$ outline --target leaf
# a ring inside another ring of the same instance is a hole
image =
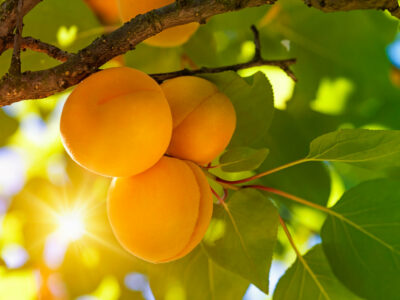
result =
[[[267,25],[261,34],[270,36],[273,40],[262,41],[263,45],[275,44],[277,36],[290,41],[289,57],[296,57],[298,61],[293,68],[299,80],[296,86],[296,90],[289,104],[291,111],[296,110],[298,116],[304,112],[320,91],[324,81],[346,80],[354,86],[353,92],[348,94],[346,100],[345,110],[341,117],[341,123],[348,122],[358,126],[372,122],[382,124],[392,128],[399,128],[400,123],[398,118],[400,90],[391,83],[389,78],[390,64],[385,52],[387,45],[392,42],[395,37],[399,22],[375,10],[340,12],[329,14],[313,9],[309,9],[301,1],[293,0],[279,2],[281,9],[275,18]],[[316,127],[316,119],[303,120]],[[384,76],[375,76],[380,73]]]
[[[220,206],[215,206],[214,211],[213,221],[204,239],[205,248],[211,259],[221,266],[243,277],[250,281],[263,291],[268,293],[268,275],[271,264],[273,251],[277,238],[278,216],[278,212],[271,202],[258,191],[248,189],[235,192],[224,208]]]
[[[219,88],[219,90],[228,96],[232,102],[235,108],[237,116],[237,124],[235,132],[230,143],[229,147],[245,146],[250,147],[267,133],[272,121],[274,111],[272,87],[268,80],[263,73],[256,73],[253,77],[243,78],[231,71],[218,74],[210,74],[203,77],[215,83]]]
[[[321,233],[324,250],[334,273],[347,287],[359,295],[368,299],[398,299],[400,291],[400,182],[385,179],[381,179],[363,183],[347,191],[338,203],[334,206],[323,227]]]
[[[156,299],[180,299],[201,300],[205,299],[220,300],[241,300],[249,284],[249,282],[215,264],[205,253],[201,246],[199,246],[187,256],[182,259],[170,263],[157,265],[146,263],[146,273],[148,274],[151,287],[154,295]]]
[[[8,139],[18,128],[18,122],[10,116],[6,115],[2,109],[0,109],[0,129],[1,127],[0,134],[0,146],[1,146],[5,145]]]
[[[351,293],[335,276],[332,271],[326,258],[321,245],[317,245],[310,250],[303,257],[315,277],[314,279],[301,261],[298,258],[293,265],[289,268],[279,281],[273,297],[274,300],[291,300],[310,299],[351,300],[360,298]],[[328,298],[324,296],[328,294]]]
[[[269,155],[257,172],[262,172],[276,168],[283,165],[300,159],[307,155],[308,145],[312,138],[308,137],[309,132],[302,129],[302,122],[296,119],[285,111],[276,110],[271,127],[267,135],[255,146],[258,148],[267,147],[270,151]],[[330,178],[326,168],[321,162],[310,162],[312,163],[302,164],[276,172],[267,176],[263,177],[260,181],[263,185],[270,186],[280,189],[318,204],[325,205],[329,197],[330,187]]]
[[[256,150],[251,148],[245,147],[238,147],[229,149],[220,157],[219,161],[221,165],[222,170],[226,172],[237,172],[253,170],[257,169],[262,163],[268,155],[269,150],[265,148]]]
[[[339,162],[353,163],[363,167],[381,170],[386,168],[391,169],[400,166],[400,131],[352,129],[346,129],[329,133],[319,137],[312,141],[310,147],[310,151],[306,159],[314,161],[321,161],[325,160]]]

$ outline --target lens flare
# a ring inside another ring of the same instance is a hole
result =
[[[79,212],[71,211],[58,216],[57,220],[58,226],[56,233],[58,236],[67,241],[72,242],[77,240],[81,238],[85,233],[85,225],[83,216]]]

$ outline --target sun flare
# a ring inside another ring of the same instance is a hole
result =
[[[82,237],[85,233],[85,226],[84,219],[81,213],[74,211],[69,211],[71,212],[66,212],[58,216],[57,219],[58,227],[56,233],[58,236],[70,242],[76,241]]]

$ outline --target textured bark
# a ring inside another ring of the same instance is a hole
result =
[[[18,0],[7,0],[1,4],[0,9],[0,38],[3,38],[13,33],[17,22],[17,18]],[[43,0],[24,0],[22,11],[22,16],[26,15],[32,8]]]
[[[6,74],[0,81],[0,107],[22,100],[43,98],[64,90],[78,83],[91,74],[97,71],[99,67],[111,59],[128,51],[134,49],[137,44],[167,28],[192,22],[206,23],[207,18],[215,15],[238,10],[248,7],[253,7],[270,4],[274,4],[277,0],[177,0],[175,3],[136,17],[116,30],[97,39],[93,43],[76,54],[69,54],[51,45],[46,44],[32,38],[23,38],[21,42],[21,48],[28,48],[46,53],[53,57],[65,62],[55,67],[45,70],[20,74]],[[400,18],[400,11],[397,0],[303,0],[308,6],[316,8],[326,12],[343,11],[358,9],[387,9],[395,16]],[[15,28],[17,17],[16,13],[18,0],[6,0],[0,7],[0,53],[9,46],[8,42]],[[24,0],[23,16],[42,0]],[[290,71],[288,61],[272,62],[285,69],[290,76]],[[158,79],[174,75],[174,73],[153,75]],[[200,73],[209,70],[204,70],[193,71]],[[192,71],[182,70],[185,74]]]
[[[43,98],[64,90],[78,83],[89,75],[97,71],[99,67],[114,57],[133,49],[137,44],[167,28],[192,22],[204,23],[207,18],[215,15],[248,7],[253,7],[268,4],[273,4],[275,0],[182,0],[175,3],[136,17],[111,33],[97,38],[93,43],[70,58],[67,62],[53,68],[41,71],[31,72],[26,72],[18,76],[5,75],[0,82],[0,107],[22,100]]]
[[[396,10],[399,6],[396,0],[304,0],[305,4],[321,10],[325,12],[329,12],[346,11],[364,9],[380,9],[392,11]]]

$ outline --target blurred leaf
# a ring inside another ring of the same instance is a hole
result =
[[[274,118],[270,129],[266,137],[258,143],[255,147],[260,148],[265,147],[269,148],[270,152],[266,160],[258,170],[261,172],[272,169],[303,158],[306,156],[310,139],[310,132],[301,127],[302,121],[294,118],[285,111],[276,110]],[[330,191],[330,178],[326,168],[319,162],[302,164],[279,171],[264,177],[260,181],[262,184],[280,189],[313,202],[325,205],[328,200]]]
[[[37,276],[33,270],[24,270],[14,271],[8,272],[1,267],[0,270],[0,300],[6,300],[11,299],[26,300],[37,299]]]
[[[310,9],[301,2],[296,0],[285,0],[280,2],[281,9],[275,18],[265,28],[263,35],[275,36],[275,44],[278,39],[290,41],[290,49],[288,55],[296,57],[298,62],[293,68],[296,74],[300,79],[296,85],[294,96],[288,107],[291,113],[302,114],[309,110],[310,102],[314,101],[321,84],[327,81],[347,80],[353,88],[353,92],[349,95],[347,104],[342,111],[343,119],[358,126],[373,121],[388,125],[398,129],[400,125],[397,112],[399,107],[400,90],[394,87],[389,80],[390,64],[385,51],[386,46],[394,39],[398,24],[395,20],[378,11],[371,10],[342,12],[327,14],[316,9]],[[309,119],[304,121],[316,125],[315,119]]]
[[[213,82],[218,86],[220,91],[228,96],[234,105],[237,116],[237,127],[228,148],[232,147],[243,146],[250,147],[264,136],[267,132],[272,121],[274,111],[272,87],[268,80],[263,73],[259,72],[252,77],[242,78],[233,71],[216,74],[204,75],[205,78]]]
[[[6,143],[8,139],[18,128],[18,122],[13,118],[5,114],[5,113],[1,108],[0,111],[0,147],[6,144]]]
[[[312,161],[321,161],[325,160],[330,161],[352,163],[362,167],[381,170],[386,169],[392,169],[400,166],[400,131],[371,130],[357,129],[346,129],[326,134],[315,139],[310,146],[310,151],[306,159]]]
[[[345,300],[360,299],[360,298],[351,293],[344,285],[342,285],[332,272],[321,245],[318,245],[309,250],[308,253],[302,257],[310,269],[313,275],[310,275],[310,271],[305,266],[298,258],[293,265],[288,269],[283,277],[279,281],[274,293],[273,300],[287,300],[310,299],[326,299],[325,295],[328,295],[329,299],[334,300]]]
[[[258,191],[248,189],[235,192],[225,206],[227,207],[215,206],[213,220],[218,220],[223,226],[216,227],[211,225],[204,239],[205,248],[210,257],[218,264],[250,281],[263,291],[267,293],[269,284],[268,276],[277,237],[278,217],[278,212],[271,202]]]
[[[262,163],[268,155],[269,151],[267,148],[262,149],[258,149],[258,150],[246,147],[235,147],[227,150],[220,158],[220,162],[222,170],[226,172],[238,172],[252,170],[257,169]]]
[[[236,63],[240,61],[247,61],[247,57],[243,60],[242,55],[242,45],[248,41],[253,41],[253,35],[250,27],[261,19],[269,8],[268,6],[264,6],[257,8],[249,8],[234,12],[213,16],[206,25],[202,26],[206,30],[215,37],[216,42],[217,52],[213,58],[212,53],[208,54],[208,43],[201,46],[206,58],[210,56],[208,65],[214,62],[216,66],[228,65]]]
[[[246,280],[222,268],[216,264],[209,258],[205,254],[201,246],[199,246],[191,253],[182,259],[169,263],[156,265],[152,264],[147,264],[147,272],[149,276],[151,288],[156,299],[165,299],[182,300],[186,299],[195,300],[211,299],[232,300],[241,300],[249,284]]]
[[[347,287],[359,295],[368,299],[397,299],[400,292],[400,247],[400,187],[399,182],[384,179],[363,183],[345,193],[339,202],[332,208],[332,212],[328,217],[322,229],[321,235],[325,252],[334,273]]]
[[[206,26],[201,26],[194,35],[188,42],[183,45],[183,49],[197,65],[197,66],[202,67],[211,65],[215,65],[217,50],[216,39],[212,31],[207,29]]]
[[[181,59],[182,55],[182,50],[180,47],[172,48],[159,48],[150,46],[142,43],[138,45],[134,51],[127,52],[124,56],[126,65],[132,67],[139,69],[147,73],[155,73],[175,71],[182,68],[182,63]]]

